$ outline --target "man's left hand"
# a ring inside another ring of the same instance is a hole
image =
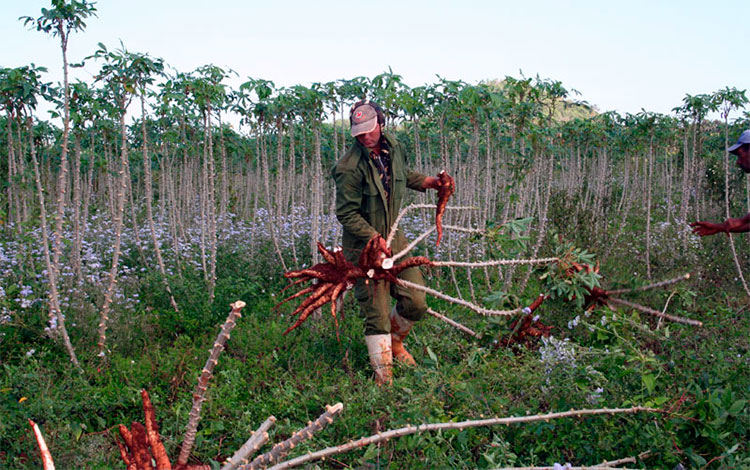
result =
[[[438,190],[445,184],[453,184],[453,179],[445,173],[448,178],[443,178],[442,181],[440,177],[432,177],[430,176],[426,177],[422,185],[423,189],[431,189]]]
[[[718,233],[727,232],[726,228],[723,228],[721,224],[716,224],[708,222],[698,221],[689,224],[692,229],[693,233],[698,235],[702,237],[707,236],[713,235]]]

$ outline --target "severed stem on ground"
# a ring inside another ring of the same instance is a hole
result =
[[[432,261],[431,264],[438,267],[461,267],[474,268],[494,266],[508,265],[542,264],[555,262],[559,261],[559,258],[553,257],[551,258],[521,259],[513,259],[491,260],[475,262],[443,261]]]
[[[563,468],[566,470],[631,470],[626,467],[604,466],[564,466]],[[535,466],[533,467],[503,467],[494,470],[555,470],[561,467],[549,466]]]
[[[488,316],[510,316],[522,312],[524,308],[518,308],[511,310],[499,310],[487,309],[467,301],[453,297],[436,290],[408,281],[402,279],[398,279],[398,283],[403,286],[424,292],[441,299],[463,306],[483,315]]]
[[[310,462],[326,458],[331,456],[385,441],[389,439],[424,432],[450,430],[461,430],[469,428],[524,423],[571,417],[581,417],[599,415],[632,414],[644,412],[655,413],[662,413],[663,410],[639,406],[628,408],[573,410],[561,412],[527,416],[495,418],[457,422],[450,422],[423,424],[415,426],[411,425],[401,428],[380,433],[349,442],[345,444],[328,448],[292,459],[273,466],[268,470],[279,470],[291,468]],[[604,470],[600,466],[598,470]]]
[[[639,292],[660,288],[675,284],[690,279],[690,272],[676,278],[670,279],[663,281],[635,288],[627,289],[606,290],[608,295],[618,295],[630,293]]]
[[[686,324],[694,326],[702,327],[703,325],[701,321],[689,319],[664,313],[642,305],[617,298],[609,297],[606,302],[631,308],[641,312],[653,315],[657,317],[672,321],[678,323]]]
[[[269,438],[268,430],[275,424],[276,418],[271,415],[257,430],[253,432],[252,436],[237,450],[231,458],[229,458],[221,470],[235,470],[239,465],[248,463],[248,459],[264,445],[268,442]]]
[[[623,464],[630,463],[636,463],[638,458],[642,460],[650,456],[651,456],[651,451],[644,451],[636,457],[628,457],[611,461],[603,462],[592,467],[598,470],[600,470],[606,467],[612,467]]]
[[[267,467],[274,464],[286,456],[299,443],[310,438],[329,424],[333,422],[334,418],[343,411],[343,403],[338,403],[332,406],[326,406],[326,411],[314,421],[309,423],[306,427],[301,430],[294,433],[289,439],[277,444],[268,452],[258,457],[249,464],[239,467],[238,470],[255,470]]]
[[[475,332],[469,328],[439,313],[428,307],[427,313],[436,318],[478,339],[481,339],[482,335]]]

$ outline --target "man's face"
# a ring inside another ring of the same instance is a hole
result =
[[[742,147],[738,148],[735,152],[737,159],[736,164],[746,173],[750,173],[750,150],[743,145]]]
[[[381,136],[381,126],[376,124],[376,127],[371,131],[367,133],[357,135],[356,137],[359,142],[364,146],[371,149],[377,146],[380,140]]]

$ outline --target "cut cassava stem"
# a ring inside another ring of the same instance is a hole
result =
[[[221,470],[233,470],[241,464],[246,464],[248,459],[264,445],[268,442],[269,438],[268,431],[275,424],[276,418],[270,415],[252,435],[227,461]]]
[[[644,291],[668,286],[690,279],[690,273],[683,274],[684,275],[671,279],[635,288],[629,289],[624,289],[608,290],[606,291],[608,295],[619,295],[624,294]]]
[[[382,265],[383,269],[390,269],[396,261],[406,255],[410,251],[419,243],[437,229],[434,227],[432,227],[420,235],[410,243],[404,249],[390,257],[383,260]]]
[[[401,279],[398,279],[398,283],[403,286],[424,292],[447,301],[461,305],[485,316],[510,316],[522,312],[523,308],[519,308],[511,310],[499,310],[487,309],[479,306],[467,301],[453,297],[433,289]]]
[[[550,263],[558,261],[558,258],[539,258],[537,259],[516,259],[496,260],[492,260],[476,262],[441,261],[433,261],[431,265],[439,267],[444,266],[477,268],[480,267],[484,267],[506,265],[516,265],[539,264]]]
[[[424,432],[450,430],[460,430],[478,427],[504,425],[542,421],[570,417],[582,417],[598,415],[633,414],[642,412],[657,413],[662,413],[664,410],[638,406],[630,408],[575,410],[537,415],[462,421],[463,422],[450,422],[423,424],[415,426],[411,425],[397,429],[378,433],[374,435],[349,442],[342,445],[328,448],[292,459],[273,466],[268,470],[281,470],[295,467],[313,461],[319,460],[334,455],[343,453],[372,444],[381,442],[394,438]]]
[[[274,464],[283,458],[297,445],[303,441],[308,439],[328,425],[333,422],[334,418],[343,411],[343,403],[338,403],[334,405],[326,407],[326,411],[322,414],[314,421],[310,422],[305,428],[296,432],[289,438],[282,442],[277,444],[268,452],[258,457],[249,464],[239,467],[238,470],[255,470],[267,467]]]
[[[405,248],[391,257],[384,259],[382,265],[384,269],[389,269],[396,261],[404,256],[423,240],[437,229],[433,226],[420,235]],[[469,233],[485,233],[485,231],[481,229],[468,228],[449,225],[444,225],[443,229],[458,231]]]
[[[428,307],[427,313],[436,318],[478,339],[482,339],[482,335],[475,332],[469,328],[441,314]]]
[[[599,464],[593,466],[592,468],[599,470],[608,467],[615,467],[622,464],[629,463],[636,463],[638,458],[642,460],[647,458],[651,456],[651,451],[643,451],[636,457],[633,456],[610,461],[603,462]]]
[[[186,465],[188,459],[194,443],[202,405],[205,399],[208,383],[212,376],[212,372],[216,365],[219,357],[224,348],[225,343],[229,339],[230,333],[236,324],[236,320],[241,316],[241,309],[246,305],[244,301],[239,300],[230,305],[232,309],[221,329],[199,378],[193,393],[193,405],[189,415],[189,421],[184,435],[183,442],[177,462],[178,467]]]
[[[29,419],[28,421],[33,431],[38,448],[40,452],[41,457],[43,466],[43,470],[55,470],[55,467],[53,459],[43,436],[39,427],[33,420]]]
[[[436,209],[438,205],[430,204],[412,204],[402,208],[390,229],[389,234],[386,240],[386,245],[390,247],[397,231],[401,220],[405,214],[414,209]],[[476,207],[466,206],[446,206],[445,210],[476,210]]]
[[[686,324],[694,326],[702,327],[703,325],[701,321],[694,320],[668,314],[655,310],[645,306],[624,300],[610,297],[605,302],[627,307],[665,319],[678,323]]]
[[[631,469],[624,467],[604,466],[600,466],[565,466],[561,468],[564,468],[566,470],[629,470]],[[494,470],[555,470],[561,467],[557,466],[534,466],[532,467],[502,467]]]

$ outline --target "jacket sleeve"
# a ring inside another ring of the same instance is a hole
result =
[[[406,150],[403,144],[399,143],[401,153],[403,156],[404,165],[406,177],[406,186],[411,189],[422,192],[426,191],[422,186],[423,183],[427,176],[423,174],[413,171],[406,166]]]
[[[336,216],[338,220],[342,225],[345,231],[362,240],[366,241],[379,233],[374,229],[360,213],[362,202],[362,175],[358,172],[356,168],[344,170],[336,166],[333,170],[333,176],[336,187]]]
[[[406,184],[408,188],[422,192],[426,191],[422,186],[425,179],[427,178],[426,175],[407,169],[406,174]]]

